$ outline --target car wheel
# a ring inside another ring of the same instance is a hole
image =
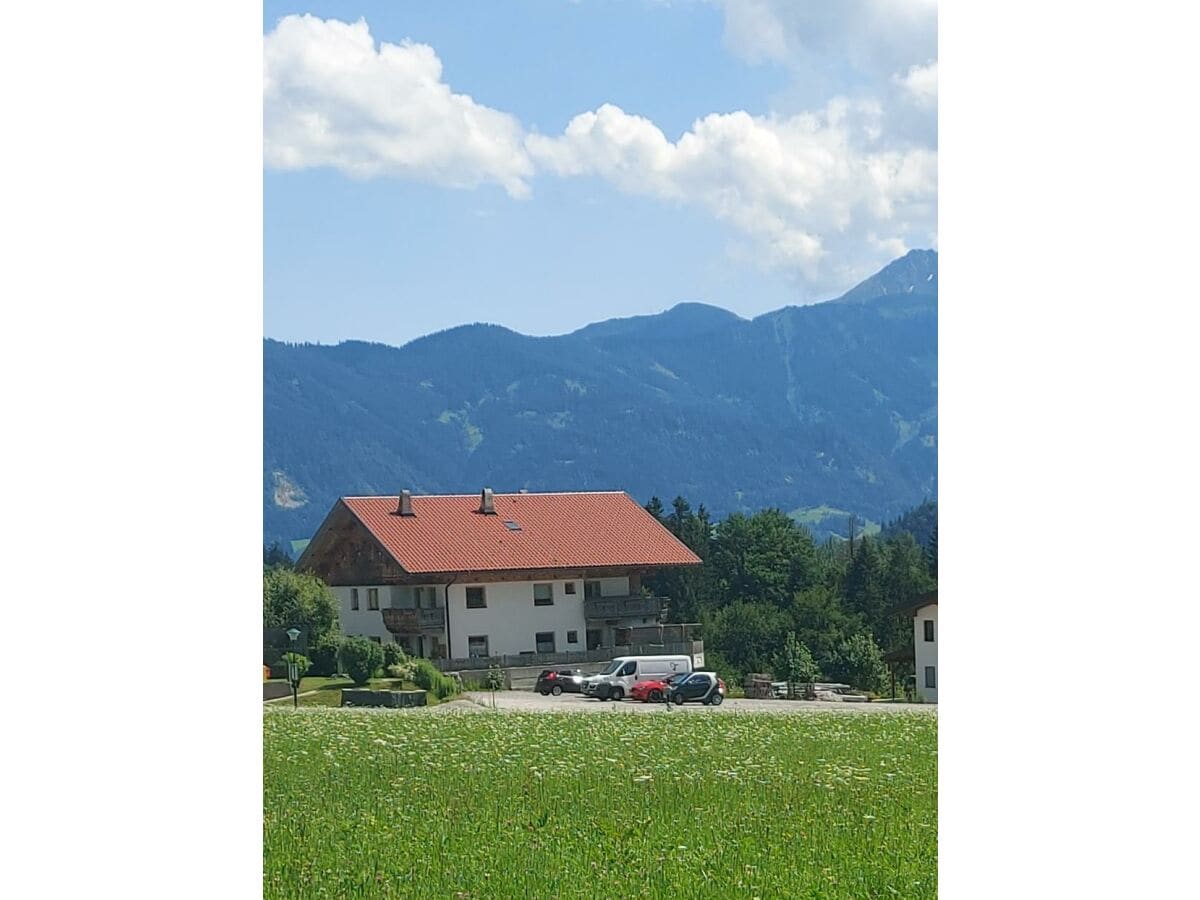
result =
[[[656,690],[652,690],[649,694],[649,702],[653,702],[655,703],[662,702],[663,697],[660,691]]]
[[[684,705],[684,698],[682,694],[675,694],[673,698],[676,705]]]
[[[552,688],[551,692],[554,696],[558,696],[562,694],[563,690],[561,686],[556,685]]]
[[[623,699],[624,695],[623,688],[617,687],[612,690],[610,697],[615,701],[619,701]]]
[[[723,701],[723,696],[719,692],[717,692],[712,695],[710,702],[712,706],[719,706]]]

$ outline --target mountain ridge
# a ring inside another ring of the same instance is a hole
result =
[[[719,514],[763,507],[848,509],[879,522],[936,495],[936,252],[904,256],[837,299],[811,305],[786,307],[748,319],[709,304],[680,303],[658,314],[605,320],[563,335],[531,336],[489,323],[464,324],[397,346],[356,340],[329,345],[264,341],[264,536],[266,540],[308,538],[337,496],[353,493],[468,492],[487,485],[499,490],[625,489],[643,502],[655,493],[668,499],[679,493]]]

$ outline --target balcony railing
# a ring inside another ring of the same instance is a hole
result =
[[[381,610],[385,627],[394,634],[411,634],[420,631],[442,631],[445,623],[445,614],[443,609],[413,609],[385,608]]]
[[[616,597],[585,598],[584,603],[585,619],[617,619],[635,617],[658,617],[667,600],[661,597],[624,596]]]

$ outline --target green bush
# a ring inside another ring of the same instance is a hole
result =
[[[385,670],[389,677],[398,680],[409,682],[413,681],[414,669],[414,665],[410,660],[400,664],[385,665]]]
[[[385,668],[399,665],[403,665],[407,662],[408,658],[401,645],[394,642],[382,643],[383,657],[383,664]]]
[[[295,662],[297,678],[302,678],[309,670],[311,666],[310,660],[302,654],[288,652],[281,659],[281,664],[283,668],[284,676],[287,678],[289,663]]]
[[[381,646],[363,637],[348,637],[342,643],[340,653],[342,667],[356,685],[366,684],[382,666],[384,658]]]
[[[310,675],[327,677],[337,674],[340,642],[336,636],[326,636],[309,645],[309,655],[311,664]]]
[[[413,669],[412,680],[419,687],[434,694],[440,700],[453,695],[457,693],[459,689],[456,681],[439,670],[429,661],[425,659],[417,659],[412,662]]]
[[[861,633],[852,636],[838,644],[832,659],[825,668],[826,674],[834,680],[864,691],[880,691],[889,674],[879,649],[869,634]]]

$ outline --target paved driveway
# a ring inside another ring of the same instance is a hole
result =
[[[860,703],[742,699],[728,699],[719,707],[706,707],[698,703],[688,703],[681,707],[627,700],[606,702],[571,694],[543,696],[533,691],[497,691],[494,696],[497,709],[512,712],[567,712],[585,714],[655,714],[664,715],[701,713],[720,714],[743,712],[764,712],[778,714],[818,714],[827,712],[837,714],[885,714],[908,711],[936,715],[937,705],[882,702]],[[493,695],[487,692],[469,692],[465,695],[477,704],[491,708]]]

